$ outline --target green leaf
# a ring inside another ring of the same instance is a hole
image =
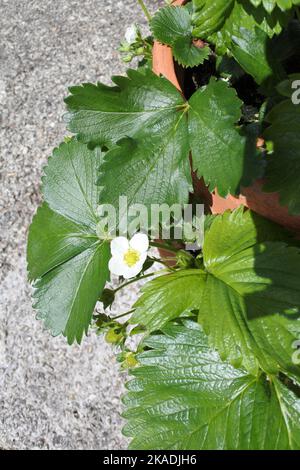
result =
[[[174,57],[178,63],[184,67],[194,67],[203,63],[207,59],[209,58],[211,52],[209,47],[203,44],[203,47],[199,47],[193,43],[193,37],[183,37],[176,40],[173,45],[173,53]]]
[[[134,305],[135,311],[130,320],[132,324],[141,324],[146,327],[149,332],[163,328],[170,320],[180,317],[184,313],[198,308],[205,288],[206,277],[206,273],[200,270],[192,269],[188,270],[183,270],[173,274],[161,276],[146,284],[141,290],[143,294]]]
[[[193,43],[191,16],[188,9],[185,7],[181,7],[167,6],[167,7],[160,9],[153,17],[150,24],[151,29],[155,39],[160,42],[168,45],[173,48],[173,54],[177,62],[184,67],[193,67],[203,63],[209,56],[211,51],[208,46],[198,47]]]
[[[40,278],[48,272],[89,248],[97,239],[96,235],[92,232],[88,230],[86,226],[74,223],[73,221],[52,211],[45,202],[37,211],[30,228],[28,240],[28,247],[27,251],[28,261],[28,268],[30,280],[34,280]]]
[[[255,378],[247,374],[245,370],[236,370],[227,363],[223,363],[216,352],[208,347],[207,340],[199,326],[192,322],[187,322],[184,326],[171,324],[165,327],[162,334],[150,336],[144,344],[151,349],[137,356],[140,366],[131,372],[134,377],[127,385],[129,391],[124,399],[127,411],[123,414],[128,422],[124,429],[124,434],[133,438],[130,449],[195,450],[256,450],[279,449],[284,450],[300,448],[300,399],[294,391],[274,376],[270,382],[264,375]]]
[[[99,202],[100,189],[96,184],[98,176],[98,171],[103,159],[101,152],[98,148],[94,152],[88,149],[86,145],[80,143],[75,140],[73,140],[68,143],[64,143],[54,150],[52,157],[49,158],[48,165],[44,171],[45,175],[42,179],[43,183],[42,190],[45,200],[54,211],[80,224],[88,227],[92,230],[96,229],[98,218],[96,213]]]
[[[256,27],[255,30],[249,30],[241,27],[239,36],[233,36],[232,39],[233,44],[230,49],[235,59],[247,73],[251,75],[259,85],[266,85],[266,81],[277,82],[285,77],[285,72],[273,55],[270,46],[269,36],[262,30]]]
[[[271,373],[276,373],[279,369],[294,377],[300,377],[300,368],[292,363],[293,342],[300,337],[300,321],[298,317],[300,306],[300,292],[299,283],[300,259],[299,250],[293,247],[288,248],[284,242],[289,240],[285,232],[279,227],[249,212],[237,211],[212,218],[207,229],[203,247],[204,261],[204,268],[181,271],[165,276],[158,277],[143,288],[143,294],[135,306],[136,310],[131,318],[131,322],[144,324],[150,332],[162,328],[169,320],[177,318],[189,311],[198,310],[200,321],[209,335],[211,345],[217,349],[223,360],[228,359],[236,368],[243,364],[251,373],[256,374],[259,366]]]
[[[191,21],[191,17],[187,9],[182,7],[167,6],[158,10],[152,18],[150,25],[150,27],[155,39],[160,42],[168,45],[173,46],[174,42],[179,38],[187,36],[188,38],[191,34],[192,26]]]
[[[289,247],[283,242],[274,242],[271,229],[268,233],[249,212],[243,213],[239,210],[232,213],[227,213],[214,219],[209,230],[206,234],[203,252],[205,269],[208,274],[206,286],[199,310],[199,320],[204,326],[205,330],[210,336],[211,344],[217,348],[222,358],[228,358],[236,367],[242,364],[254,374],[258,365],[272,373],[276,370],[275,363],[285,371],[295,373],[300,377],[300,369],[293,366],[291,362],[292,350],[292,339],[299,337],[300,288],[299,284],[300,266],[299,248]],[[273,354],[281,340],[285,354]],[[281,321],[279,315],[291,315],[287,321]]]
[[[290,98],[295,93],[296,89],[294,83],[297,81],[299,84],[299,86],[297,86],[298,90],[300,88],[300,74],[292,74],[285,80],[284,80],[277,85],[277,90],[282,96]]]
[[[38,312],[37,318],[43,320],[46,328],[50,330],[51,334],[55,336],[62,334],[68,338],[69,345],[73,343],[75,339],[80,343],[84,332],[87,333],[92,317],[93,312],[97,301],[109,276],[107,265],[110,257],[109,244],[104,242],[100,243],[96,242],[92,246],[46,274],[35,282],[34,286],[35,290],[34,295],[35,300],[34,307]]]
[[[224,82],[212,79],[209,85],[198,90],[189,101],[189,111],[188,115],[189,129],[184,115],[187,107],[166,116],[160,126],[158,136],[155,130],[149,134],[138,136],[134,139],[124,139],[106,155],[99,183],[103,186],[102,201],[117,206],[120,196],[127,195],[129,203],[159,204],[164,203],[170,204],[187,202],[191,183],[188,156],[189,150],[192,150],[194,168],[210,187],[211,192],[217,187],[220,194],[225,196],[229,193],[238,194],[241,186],[248,186],[255,179],[261,175],[262,165],[256,146],[256,136],[248,134],[234,125],[240,120],[242,103],[238,98],[235,91]],[[117,179],[119,185],[114,185]]]
[[[222,81],[216,82],[213,78],[209,85],[198,90],[187,103],[173,85],[163,78],[155,76],[150,70],[139,72],[129,71],[129,77],[119,77],[114,79],[120,86],[113,88],[89,85],[77,87],[72,96],[67,99],[69,109],[73,109],[70,124],[72,130],[79,133],[77,137],[90,144],[110,142],[110,150],[106,155],[99,182],[103,187],[102,202],[112,204],[117,207],[120,196],[127,196],[129,203],[167,203],[171,204],[187,202],[191,181],[188,154],[192,149],[194,166],[213,192],[216,187],[221,195],[238,194],[241,185],[247,186],[262,173],[260,154],[256,148],[256,136],[245,128],[236,127],[241,116],[242,103],[238,98],[235,91]],[[119,97],[118,103],[114,98]]]
[[[267,122],[271,123],[264,134],[265,139],[273,143],[273,153],[269,155],[266,176],[267,182],[264,187],[264,191],[275,192],[279,192],[281,204],[288,206],[290,214],[295,215],[300,214],[300,106],[293,104],[293,100],[289,99],[281,102],[273,108],[267,117]]]
[[[245,28],[250,31],[254,31],[255,27],[259,27],[267,33],[269,37],[279,33],[281,30],[293,16],[293,12],[283,12],[277,8],[267,11],[259,2],[254,6],[250,5],[249,0],[217,0],[213,1],[207,0],[193,0],[194,12],[192,19],[193,31],[193,35],[202,39],[206,39],[215,43],[222,49],[225,46],[229,47],[231,43],[231,36],[238,36],[240,29]]]
[[[128,207],[139,202],[149,207],[154,204],[160,204],[187,203],[192,186],[188,156],[189,150],[186,120],[181,118],[181,114],[175,114],[168,120],[166,119],[161,127],[161,134],[136,141],[129,138],[121,140],[116,147],[107,152],[98,182],[103,188],[101,195],[101,202],[110,204],[117,208],[119,207],[119,196],[127,196]]]
[[[128,70],[128,77],[113,77],[114,87],[109,87],[100,83],[96,85],[90,84],[70,88],[71,95],[65,100],[69,114],[69,130],[77,134],[78,139],[91,145],[98,145],[110,147],[114,143],[126,137],[143,140],[146,136],[157,136],[170,128],[170,123],[176,122],[182,111],[184,100],[178,90],[167,80],[157,76],[149,68],[142,71]]]
[[[276,57],[278,62],[282,62],[288,71],[290,64],[298,63],[300,59],[300,21],[293,18],[287,25],[282,32],[278,35],[273,37],[271,43],[271,47],[273,56]]]
[[[193,0],[194,9],[193,20],[194,29],[193,32],[193,36],[201,38],[205,38],[209,35],[219,30],[223,25],[226,19],[230,14],[234,5],[235,0],[216,0],[212,2],[205,0]]]
[[[267,12],[271,13],[275,8],[277,6],[283,11],[289,10],[295,5],[300,5],[300,0],[250,0],[251,3],[256,7],[262,4],[266,10]]]
[[[254,31],[256,27],[262,30],[271,38],[276,34],[280,33],[283,27],[285,27],[290,19],[292,19],[292,13],[283,13],[277,8],[272,11],[272,13],[267,13],[262,5],[255,7],[250,4],[248,0],[241,0],[237,1],[234,1],[233,8],[227,11],[230,13],[224,18],[225,21],[222,27],[207,32],[207,36],[203,36],[201,37],[216,45],[217,52],[224,53],[231,50],[233,44],[232,37],[239,37],[243,27],[249,31]],[[197,29],[196,27],[193,34],[197,33]]]
[[[129,204],[137,203],[152,204],[188,202],[191,179],[188,156],[189,152],[187,124],[185,113],[187,107],[181,95],[172,84],[165,79],[156,76],[150,71],[139,72],[128,71],[129,78],[119,77],[113,80],[119,84],[118,88],[105,88],[105,94],[102,86],[93,87],[94,98],[93,107],[100,110],[93,113],[93,125],[89,126],[89,117],[93,111],[75,110],[70,122],[73,130],[80,133],[78,137],[90,142],[105,142],[109,135],[110,142],[117,142],[106,155],[104,164],[101,168],[99,183],[103,188],[100,202],[112,204],[117,208],[120,196],[127,196]],[[88,98],[86,91],[92,90],[91,84],[68,99],[69,106]],[[89,129],[86,134],[81,124]],[[119,98],[115,103],[115,96]]]
[[[45,326],[55,336],[61,333],[67,337],[70,344],[75,340],[81,341],[83,333],[87,331],[97,299],[99,298],[106,282],[109,278],[108,263],[110,256],[109,244],[99,240],[96,234],[97,217],[96,212],[100,189],[95,185],[96,173],[102,157],[99,150],[91,151],[84,145],[73,140],[60,146],[49,160],[43,180],[43,190],[46,202],[39,208],[30,227],[27,252],[29,279],[33,281],[35,305],[39,318],[44,320]]]
[[[216,64],[217,66],[217,74],[226,79],[227,78],[231,79],[231,81],[235,82],[245,75],[245,72],[237,62],[234,58],[227,55],[222,55],[224,56],[219,56],[218,55]]]
[[[212,79],[208,85],[199,89],[190,99],[189,122],[190,145],[192,150],[193,168],[197,171],[198,175],[203,177],[211,192],[217,187],[220,195],[225,196],[229,193],[234,195],[239,193],[241,186],[249,186],[261,173],[261,163],[256,147],[256,138],[249,135],[243,135],[242,130],[235,126],[241,117],[241,109],[242,103],[233,88],[229,88],[225,82]]]

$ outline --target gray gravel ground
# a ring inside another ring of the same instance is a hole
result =
[[[62,140],[65,130],[62,117],[64,112],[63,98],[69,85],[87,81],[99,80],[109,83],[110,75],[125,71],[119,60],[117,49],[120,38],[128,25],[135,21],[146,24],[135,0],[0,0],[0,158],[1,166],[0,181],[0,264],[1,268],[0,303],[0,448],[21,449],[126,449],[127,441],[121,435],[120,401],[124,379],[119,372],[110,348],[92,333],[81,346],[68,347],[63,338],[52,338],[34,318],[30,298],[30,289],[26,281],[25,246],[28,226],[40,199],[40,175],[52,148]],[[118,298],[116,310],[125,311],[136,295],[134,290]],[[162,2],[149,0],[153,8]]]

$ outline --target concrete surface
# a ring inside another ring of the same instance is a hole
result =
[[[62,117],[64,112],[63,98],[67,93],[67,85],[98,80],[108,83],[110,75],[124,71],[116,49],[126,27],[135,21],[146,24],[135,0],[0,0],[0,156],[1,160],[0,189],[0,263],[1,268],[0,303],[0,448],[13,449],[126,449],[127,442],[121,435],[122,421],[119,414],[121,410],[120,397],[123,391],[124,378],[120,375],[112,350],[92,333],[80,346],[68,347],[63,338],[51,338],[35,318],[31,308],[30,289],[26,281],[25,248],[28,226],[40,200],[39,188],[41,171],[52,149],[62,140],[65,130]],[[119,296],[116,311],[124,312],[136,295],[133,289],[125,296]],[[161,2],[148,0],[153,8]]]

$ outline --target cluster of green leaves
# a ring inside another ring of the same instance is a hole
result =
[[[292,16],[293,10],[293,6],[300,4],[299,0],[294,0],[293,5],[291,0],[284,1],[254,0],[192,0],[193,10],[193,35],[199,37],[208,38],[210,41],[218,43],[222,49],[226,46],[230,46],[230,36],[233,36],[240,31],[241,27],[251,30],[258,26],[270,36],[281,31],[281,28],[286,25],[287,20]]]
[[[128,385],[129,392],[124,399],[127,409],[125,416],[128,421],[124,433],[133,438],[131,446],[137,449],[278,449],[300,449],[300,368],[293,360],[294,347],[300,336],[300,250],[295,241],[281,228],[249,211],[241,209],[211,218],[207,225],[202,255],[202,267],[183,270],[156,278],[143,288],[143,294],[137,302],[130,322],[144,325],[151,334],[144,341],[145,352],[137,356],[140,366],[132,372],[135,377]],[[196,314],[200,326],[183,318]]]
[[[127,196],[128,204],[141,203],[145,205],[187,203],[192,189],[190,163],[212,192],[216,189],[223,196],[239,194],[241,187],[249,185],[266,172],[265,191],[279,191],[282,204],[288,205],[291,214],[300,214],[300,145],[299,108],[291,100],[292,82],[300,79],[300,74],[288,75],[287,63],[299,56],[300,34],[299,21],[289,21],[299,0],[194,0],[182,8],[166,7],[153,16],[151,27],[156,39],[171,46],[178,62],[186,67],[204,64],[213,57],[220,68],[187,101],[177,89],[163,77],[158,77],[147,67],[128,71],[126,77],[113,77],[114,86],[86,84],[72,87],[67,100],[69,130],[76,135],[56,148],[45,170],[42,188],[44,201],[33,219],[28,238],[28,269],[38,315],[53,335],[64,334],[69,342],[80,341],[89,328],[97,300],[103,301],[105,309],[113,303],[115,292],[104,288],[109,276],[108,264],[110,257],[109,241],[99,237],[98,204],[111,204],[117,208],[120,196]],[[135,332],[147,331],[142,353],[138,357],[141,366],[134,370],[135,379],[129,383],[129,393],[125,399],[128,408],[126,433],[133,437],[133,448],[226,449],[300,449],[300,368],[292,360],[295,342],[300,336],[300,246],[284,230],[249,211],[240,209],[207,219],[204,244],[199,256],[177,254],[178,265],[170,274],[158,277],[146,285],[130,319],[124,325],[103,314],[97,317],[97,329],[106,333],[108,342],[124,346],[121,361],[129,367],[136,365],[136,358],[125,346],[128,322],[137,325]],[[234,86],[237,76],[252,76],[265,101],[252,124],[245,116],[244,105]],[[257,136],[264,136],[270,152],[257,150]]]
[[[116,87],[109,87],[98,84],[72,88],[71,95],[66,101],[70,113],[69,122],[70,130],[77,133],[79,140],[89,144],[105,145],[110,148],[105,157],[99,184],[104,187],[101,197],[103,202],[115,205],[120,195],[127,195],[129,203],[143,203],[147,205],[157,203],[181,203],[188,202],[188,196],[191,185],[190,167],[188,155],[192,151],[194,169],[198,171],[198,176],[203,176],[212,191],[217,187],[220,195],[238,194],[241,186],[246,186],[261,175],[261,160],[256,148],[256,137],[237,124],[241,116],[241,102],[234,89],[229,87],[224,81],[218,81],[213,78],[207,86],[199,89],[187,103],[180,93],[164,77],[157,77],[149,69],[136,71],[132,70],[128,71],[128,77],[113,77]],[[117,177],[119,185],[113,184]],[[111,146],[118,139],[117,145]]]
[[[222,216],[215,217],[206,232],[203,248],[203,269],[189,269],[156,278],[143,288],[144,292],[136,304],[131,322],[144,325],[150,332],[161,329],[171,320],[179,317],[190,311],[197,311],[199,320],[209,337],[211,346],[218,350],[222,360],[228,360],[236,367],[244,366],[252,375],[257,375],[259,368],[273,374],[279,369],[300,379],[300,369],[293,365],[291,359],[293,352],[292,343],[300,337],[300,323],[297,319],[300,312],[300,257],[299,248],[289,245],[293,243],[282,230],[270,222],[248,211],[244,213],[242,208],[232,212],[227,212]]]
[[[266,10],[270,13],[274,10],[276,6],[280,8],[283,11],[290,10],[293,6],[294,5],[300,5],[300,0],[250,0],[251,3],[256,7],[262,4]]]
[[[196,53],[192,54],[194,61],[190,62],[192,52],[188,50],[188,43],[192,51],[194,47],[193,38],[199,38],[207,41],[217,47],[218,50],[223,52],[231,48],[235,38],[240,36],[242,28],[253,32],[257,27],[269,37],[279,33],[282,29],[293,16],[294,6],[300,5],[299,0],[294,0],[293,5],[291,0],[276,3],[272,1],[232,0],[193,0],[182,7],[176,7],[170,6],[160,9],[154,16],[151,23],[151,28],[155,39],[172,47],[177,60],[178,48],[185,52],[184,56],[179,58],[179,62],[188,67],[201,64],[204,56],[199,55],[198,63]]]
[[[186,322],[182,325],[172,323],[163,328],[161,333],[150,336],[145,342],[145,346],[150,349],[138,355],[140,366],[132,371],[134,378],[126,385],[129,391],[123,400],[128,410],[123,414],[128,421],[124,431],[125,435],[132,437],[131,449],[158,449],[197,450],[209,449],[226,450],[269,450],[300,449],[300,403],[299,392],[289,382],[278,377],[269,377],[262,373],[255,378],[245,370],[233,368],[228,362],[223,362],[216,351],[209,347],[206,336],[198,325],[193,322]]]
[[[265,175],[268,180],[264,190],[279,192],[281,204],[288,206],[291,214],[295,215],[300,213],[299,179],[297,178],[300,159],[299,154],[299,108],[290,101],[281,102],[280,89],[284,83],[290,83],[287,64],[292,60],[299,64],[300,26],[299,20],[294,20],[295,10],[300,1],[289,1],[211,0],[194,0],[183,7],[168,6],[158,11],[152,20],[151,26],[155,39],[172,47],[175,59],[186,66],[202,65],[205,50],[205,59],[213,57],[217,53],[220,66],[216,73],[217,77],[225,60],[230,59],[240,75],[252,76],[256,83],[257,89],[265,98],[262,108],[257,110],[256,122],[261,133],[267,128],[264,137],[273,143],[273,149],[268,155]],[[222,128],[222,135],[226,137],[223,142],[211,135],[207,128],[213,129],[214,116],[204,116],[207,109],[215,111],[214,103],[207,100],[205,104],[205,113],[202,106],[197,123],[197,130],[191,125],[198,139],[202,129],[207,138],[207,148],[211,158],[208,169],[206,160],[202,157],[200,162],[196,151],[192,147],[195,167],[211,189],[217,188],[223,196],[228,192],[238,193],[241,186],[235,185],[230,187],[225,183],[227,171],[214,157],[227,139],[229,129]],[[243,157],[244,175],[258,176],[261,162],[253,157],[253,145],[249,147],[249,132],[244,139],[230,139],[230,148],[229,152],[223,148],[221,153],[226,156],[226,165],[238,171],[241,185],[250,184],[241,176],[242,169],[235,159],[233,149],[239,147],[238,154]],[[234,114],[225,106],[225,102],[219,102],[217,134],[220,130],[220,121],[227,122],[223,117],[232,115],[232,137],[234,133],[233,125],[239,121],[237,102]],[[199,50],[202,55],[197,63],[196,56],[193,52],[196,37],[208,42]],[[189,43],[192,49],[183,51],[187,62],[178,59],[178,45]],[[231,86],[235,87],[233,67],[228,77]],[[206,88],[202,87],[203,97],[210,95],[209,90],[211,83]],[[268,109],[270,114],[260,113],[261,109]],[[212,53],[208,47],[214,46],[216,52]],[[292,79],[297,80],[298,76],[294,74]],[[195,60],[190,61],[191,54]],[[248,125],[246,131],[252,130]],[[229,88],[227,94],[229,98]]]
[[[292,214],[300,214],[300,104],[295,105],[291,99],[291,93],[292,89],[291,82],[296,81],[300,86],[300,74],[295,74],[290,79],[281,83],[279,89],[284,95],[287,90],[288,99],[283,100],[273,108],[267,116],[267,121],[271,124],[264,133],[265,138],[273,143],[273,152],[267,170],[267,182],[264,189],[271,192],[275,191],[279,192],[281,203],[289,206],[289,209]]]

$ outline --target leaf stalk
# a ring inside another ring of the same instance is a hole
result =
[[[137,0],[143,11],[146,17],[149,22],[151,21],[151,16],[148,9],[147,8],[143,0]]]
[[[140,276],[136,278],[131,279],[118,287],[114,290],[114,293],[116,293],[123,288],[126,287],[131,284],[155,275],[159,272],[164,271],[166,270],[160,270],[162,271],[154,272],[150,273],[142,276]]]

